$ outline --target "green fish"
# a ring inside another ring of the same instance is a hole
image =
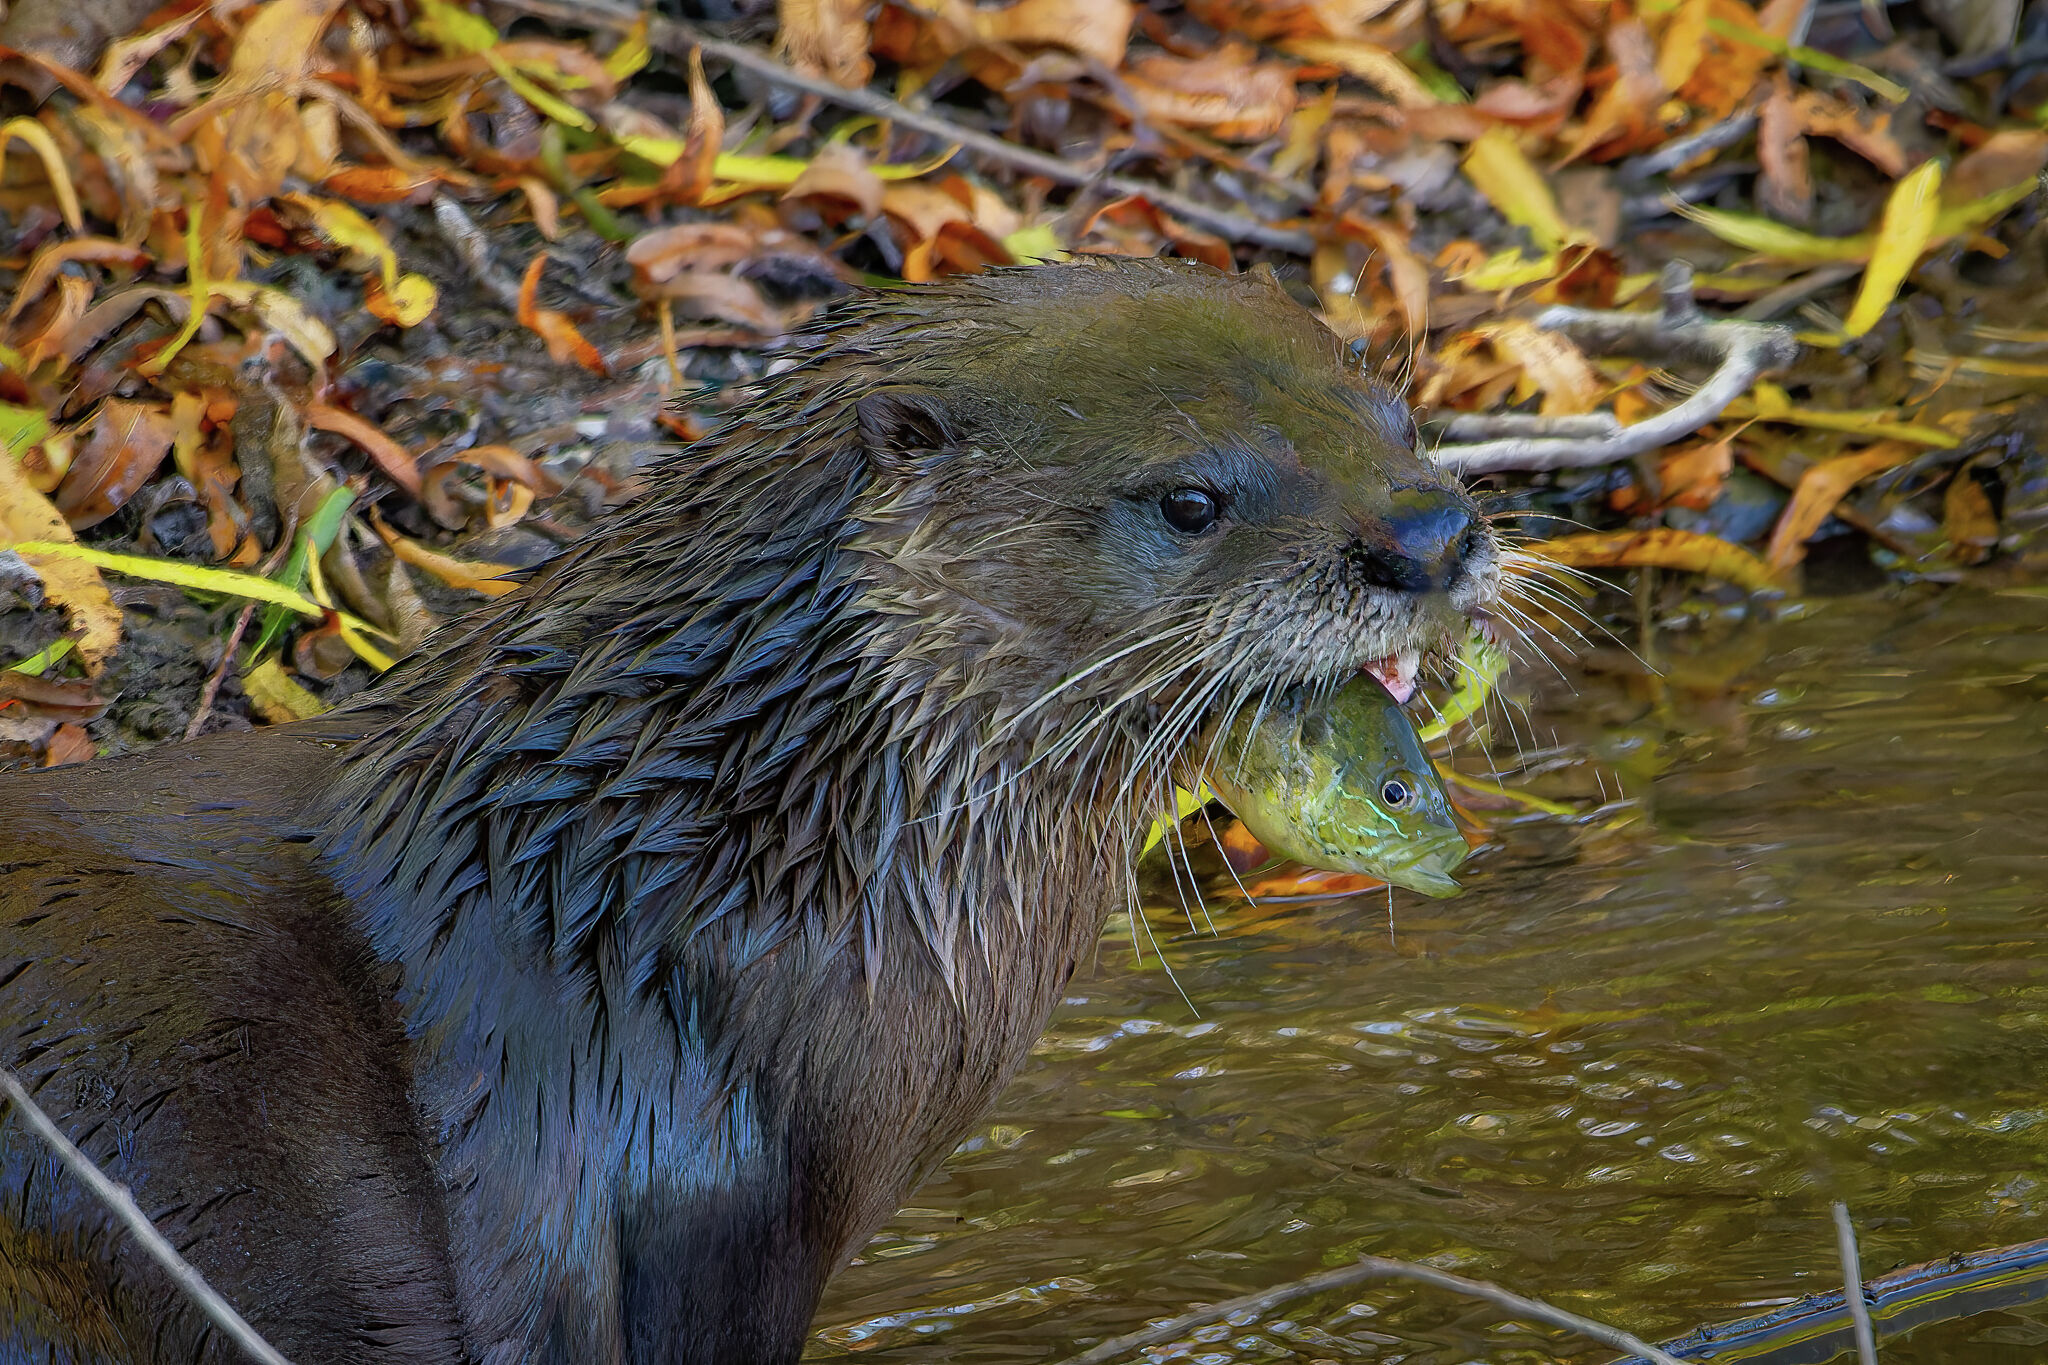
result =
[[[1362,674],[1333,693],[1319,697],[1301,686],[1239,710],[1215,746],[1207,775],[1209,785],[1270,852],[1316,869],[1361,873],[1435,897],[1455,896],[1461,888],[1450,874],[1469,852],[1434,768],[1406,714],[1375,678]]]

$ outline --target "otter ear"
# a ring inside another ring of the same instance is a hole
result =
[[[879,471],[917,473],[930,465],[930,457],[954,444],[957,437],[944,402],[936,390],[916,386],[902,385],[880,388],[861,397],[855,404],[860,439],[870,461]]]

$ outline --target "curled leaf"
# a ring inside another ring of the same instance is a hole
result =
[[[1668,528],[1648,530],[1577,534],[1558,538],[1530,547],[1530,552],[1559,564],[1582,568],[1657,567],[1699,574],[1725,581],[1753,592],[1774,589],[1780,585],[1772,569],[1747,550],[1714,536]]]

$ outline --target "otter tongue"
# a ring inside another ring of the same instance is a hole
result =
[[[1365,665],[1364,670],[1383,685],[1396,703],[1405,704],[1414,693],[1420,662],[1420,654],[1416,651],[1405,651]]]

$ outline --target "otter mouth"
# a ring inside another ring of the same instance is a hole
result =
[[[1360,671],[1378,680],[1397,704],[1406,704],[1414,694],[1421,665],[1422,656],[1420,650],[1407,650],[1367,663]]]

